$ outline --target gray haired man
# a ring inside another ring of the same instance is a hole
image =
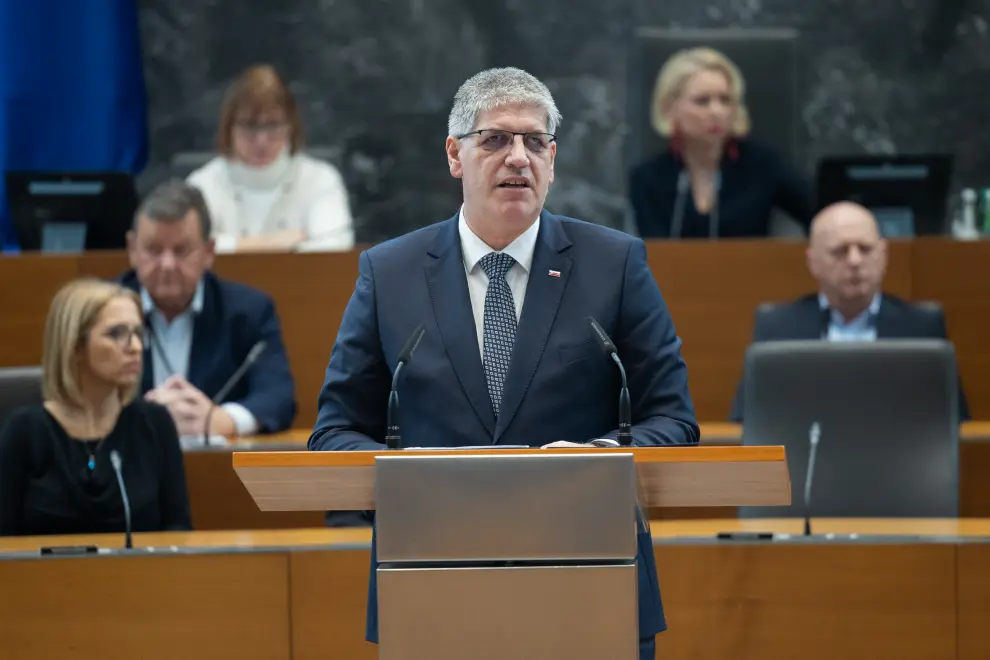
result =
[[[400,382],[403,446],[437,447],[490,445],[577,446],[614,442],[618,435],[618,378],[614,364],[603,357],[589,329],[588,316],[597,319],[614,342],[627,368],[632,408],[632,444],[642,446],[695,444],[699,434],[687,384],[687,374],[672,320],[646,260],[643,241],[600,225],[552,214],[542,208],[553,179],[560,114],[546,85],[521,69],[507,68],[483,71],[465,82],[455,95],[445,149],[451,175],[462,180],[464,204],[452,218],[377,246],[361,254],[356,287],[342,321],[319,400],[319,415],[308,446],[313,450],[381,450],[386,432],[386,404],[397,359],[409,335],[422,323],[426,331]],[[654,658],[655,635],[666,629],[649,531],[641,528],[638,538],[638,626],[642,658]],[[378,642],[376,577],[373,572],[369,587],[368,640]],[[586,611],[575,608],[576,622]],[[373,540],[373,570],[377,566]]]

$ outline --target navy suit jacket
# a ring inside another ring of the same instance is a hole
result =
[[[761,307],[757,310],[752,343],[768,341],[821,339],[828,322],[826,312],[821,309],[818,294],[811,294],[788,304]],[[948,339],[944,315],[939,308],[912,304],[898,297],[884,293],[876,319],[877,339]],[[740,381],[733,405],[730,420],[737,422],[743,422],[743,385]],[[960,420],[969,419],[968,405],[960,381],[959,388]]]
[[[635,446],[695,444],[699,436],[679,341],[662,295],[648,267],[644,242],[618,231],[543,212],[499,417],[495,418],[485,379],[458,234],[458,216],[374,247],[360,255],[357,285],[343,317],[319,399],[319,415],[308,447],[313,450],[382,450],[392,372],[400,350],[420,322],[427,329],[411,361],[403,368],[400,385],[402,445],[437,447],[495,444],[539,446],[558,440],[581,441],[617,435],[619,378],[615,365],[601,353],[586,318],[593,315],[611,336],[626,367],[631,395]],[[640,637],[650,637],[666,628],[648,530],[639,535],[640,598]],[[377,603],[374,569],[369,584],[368,640],[377,642]]]
[[[293,381],[274,303],[269,296],[250,286],[221,279],[209,271],[203,275],[204,295],[202,311],[195,317],[187,380],[210,398],[216,395],[245,359],[253,346],[260,340],[266,341],[266,349],[222,403],[235,402],[244,406],[258,421],[261,432],[277,432],[290,427],[297,413]],[[154,388],[150,344],[144,350],[143,393]],[[131,269],[118,279],[124,285],[138,292],[139,285],[135,272]]]

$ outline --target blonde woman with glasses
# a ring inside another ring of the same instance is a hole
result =
[[[123,499],[109,455],[114,451],[122,458],[122,473],[130,503],[133,531],[191,530],[185,474],[176,428],[166,408],[135,397],[141,382],[144,325],[138,296],[122,286],[94,279],[80,279],[67,284],[55,295],[45,324],[43,358],[43,404],[24,407],[8,415],[0,434],[0,536],[123,532],[125,528]]]
[[[202,190],[213,219],[217,252],[344,251],[354,247],[354,233],[348,195],[343,178],[335,166],[303,153],[303,129],[301,115],[292,91],[274,68],[266,64],[247,68],[228,88],[222,104],[217,138],[220,154],[188,177],[188,182]]]

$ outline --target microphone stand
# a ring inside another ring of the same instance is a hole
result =
[[[804,519],[804,536],[811,536],[811,522],[810,524],[811,513],[810,509],[812,485],[814,473],[816,453],[820,437],[820,425],[816,422],[811,425],[809,432],[809,458],[805,482],[804,497],[805,518]]]

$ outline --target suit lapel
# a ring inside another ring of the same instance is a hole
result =
[[[476,413],[490,435],[495,435],[495,418],[487,386],[477,339],[476,328],[460,246],[457,228],[457,215],[440,230],[437,240],[428,252],[433,259],[426,269],[426,278],[435,318],[449,358],[462,388]]]
[[[561,253],[571,245],[559,221],[553,214],[543,213],[522,312],[516,335],[510,366],[503,389],[502,400],[495,433],[496,443],[512,421],[534,376],[555,320],[564,291],[568,281],[572,260]]]
[[[830,317],[827,309],[822,309],[817,296],[810,296],[801,302],[800,313],[796,320],[797,324],[794,330],[794,339],[821,339],[827,336]]]
[[[882,298],[876,320],[876,331],[878,339],[882,339],[899,338],[901,334],[897,329],[902,325],[898,323],[897,315],[897,311]]]

